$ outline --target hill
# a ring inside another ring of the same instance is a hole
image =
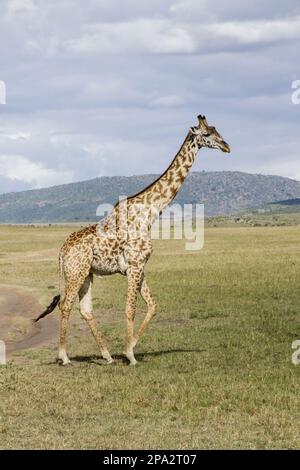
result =
[[[19,223],[92,221],[97,219],[96,210],[99,204],[104,203],[114,204],[118,199],[119,195],[131,195],[139,191],[151,183],[158,175],[141,175],[143,176],[120,177],[101,177],[86,181],[47,188],[0,195],[0,223]],[[192,172],[188,177],[175,200],[179,203],[205,203],[205,215],[220,215],[233,214],[248,208],[257,208],[273,202],[300,198],[300,182],[279,176],[270,176],[237,172]]]

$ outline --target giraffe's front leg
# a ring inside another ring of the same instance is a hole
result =
[[[128,288],[126,308],[127,328],[127,342],[126,349],[124,353],[131,365],[135,365],[137,362],[135,358],[133,349],[136,343],[134,335],[134,320],[136,311],[137,295],[140,289],[141,284],[143,279],[143,270],[136,267],[130,267],[127,272],[128,280]]]
[[[114,362],[107,348],[106,342],[104,338],[98,329],[93,315],[92,296],[91,292],[93,280],[93,275],[90,273],[88,277],[86,278],[84,283],[79,292],[79,298],[80,312],[82,316],[86,321],[92,333],[101,352],[102,356],[107,362],[108,364],[112,364]]]

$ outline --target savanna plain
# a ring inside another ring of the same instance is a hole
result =
[[[99,327],[108,340],[115,364],[105,365],[76,305],[71,316],[68,340],[68,352],[74,367],[61,367],[55,362],[58,333],[58,309],[33,328],[31,320],[41,312],[58,290],[58,251],[65,238],[75,228],[68,226],[0,226],[0,338],[7,342],[8,364],[0,366],[0,449],[271,449],[278,448],[297,449],[300,444],[300,366],[291,364],[292,342],[300,337],[300,255],[299,244],[300,226],[241,226],[229,225],[205,228],[205,246],[200,252],[185,251],[185,240],[154,240],[154,252],[146,268],[148,283],[158,303],[158,313],[136,347],[137,367],[128,366],[122,355],[125,331],[126,278],[116,275],[95,280],[93,289],[95,314]],[[138,326],[147,308],[140,299],[136,319]]]

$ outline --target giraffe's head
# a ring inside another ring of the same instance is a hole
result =
[[[198,122],[199,122],[198,126],[191,127],[190,130],[192,137],[200,149],[202,147],[217,149],[230,154],[230,149],[229,145],[225,142],[223,138],[213,126],[209,126],[206,120],[205,116],[198,115]]]

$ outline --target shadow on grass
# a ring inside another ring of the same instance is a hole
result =
[[[207,351],[204,349],[170,349],[168,350],[138,353],[135,354],[137,361],[142,362],[145,358],[150,357],[157,357],[177,353],[201,353]],[[93,355],[81,356],[79,355],[77,356],[70,357],[71,361],[78,362],[85,362],[94,363],[100,366],[108,364],[102,359],[101,355]],[[127,363],[129,362],[123,354],[119,354],[111,356],[118,362]]]

